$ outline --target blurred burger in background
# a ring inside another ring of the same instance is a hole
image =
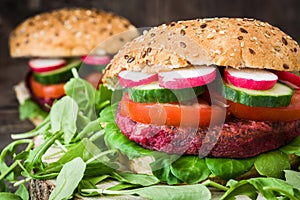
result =
[[[41,107],[44,111],[48,111],[55,99],[58,99],[65,95],[64,90],[64,85],[72,76],[72,69],[75,68],[79,71],[81,76],[84,77],[95,86],[102,74],[101,71],[120,47],[138,35],[137,29],[126,19],[115,14],[94,9],[74,8],[64,9],[66,8],[40,14],[29,18],[16,27],[10,35],[9,40],[10,55],[14,58],[24,57],[28,59],[28,68],[31,72],[26,76],[26,81],[19,84],[15,87],[16,94],[20,104],[20,115],[21,119],[28,118],[32,119],[42,114]],[[108,39],[113,37],[115,39]]]

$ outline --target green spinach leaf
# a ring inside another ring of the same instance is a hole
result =
[[[272,152],[267,152],[258,156],[254,164],[256,169],[259,173],[260,174],[264,176],[279,178],[283,178],[284,177],[284,173],[283,170],[286,170],[291,168],[290,163],[286,154],[280,151],[270,151]]]
[[[30,119],[37,117],[41,117],[42,119],[47,118],[45,117],[49,114],[47,112],[40,108],[40,106],[31,99],[29,98],[30,99],[26,99],[19,107],[20,118],[21,120]]]
[[[279,150],[287,154],[293,154],[299,156],[300,156],[300,136],[297,136],[293,141],[283,147],[282,146]]]
[[[225,180],[229,180],[230,179],[235,178],[249,171],[250,169],[253,165],[255,160],[254,158],[240,159],[220,158],[208,158],[207,156],[205,160],[208,167],[213,174]]]
[[[186,183],[191,184],[199,183],[201,181],[205,180],[210,174],[211,173],[206,164],[204,159],[196,157],[197,156],[183,156],[181,157],[171,164],[171,171],[177,178]]]

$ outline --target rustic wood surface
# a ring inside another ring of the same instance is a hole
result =
[[[28,68],[24,59],[14,61],[12,60],[6,63],[5,66],[1,65],[0,80],[0,132],[1,136],[0,143],[0,149],[2,150],[6,145],[12,141],[10,137],[11,133],[17,133],[24,132],[30,130],[35,127],[28,120],[22,121],[19,118],[18,103],[13,90],[14,85],[18,83],[18,81],[22,80],[27,72]]]

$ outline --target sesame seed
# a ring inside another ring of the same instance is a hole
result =
[[[205,23],[203,24],[202,25],[201,23],[200,28],[202,28],[202,29],[207,27],[207,24]]]
[[[210,35],[206,35],[208,36],[205,38],[210,39],[214,38],[214,35],[212,34],[208,34]]]
[[[151,65],[151,62],[148,60],[146,60],[146,65],[149,66]]]
[[[289,66],[288,65],[284,63],[283,66],[284,69],[289,69]]]
[[[151,53],[152,49],[151,47],[148,47],[146,51],[146,54],[149,55]]]
[[[284,45],[288,45],[288,44],[287,40],[283,37],[282,36],[282,41]]]
[[[241,48],[245,47],[244,46],[244,44],[243,40],[240,44]]]
[[[181,28],[180,34],[183,36],[187,33],[182,29]]]
[[[240,30],[242,33],[247,33],[249,32],[245,29],[241,27]]]
[[[254,50],[250,48],[249,47],[249,52],[254,55],[256,54]]]
[[[297,48],[294,48],[294,52],[297,52]]]
[[[136,59],[134,57],[130,57],[127,61],[127,63],[130,63],[134,61]]]
[[[185,48],[186,48],[186,44],[184,42],[180,42],[180,47]]]
[[[238,36],[237,39],[239,40],[243,40],[243,36]]]
[[[227,32],[225,30],[223,30],[219,31],[219,33],[223,35]]]

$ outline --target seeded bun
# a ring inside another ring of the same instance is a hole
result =
[[[202,19],[174,22],[167,25],[165,24],[151,29],[139,37],[125,45],[114,58],[108,66],[102,81],[112,88],[116,85],[115,79],[120,71],[125,70],[150,72],[167,71],[176,68],[186,67],[192,65],[214,64],[220,66],[228,66],[236,68],[253,68],[283,70],[291,71],[295,70],[300,71],[300,51],[298,43],[278,28],[273,26],[268,23],[253,19],[227,18],[214,18],[210,19]]]
[[[10,53],[12,57],[30,57],[34,56],[41,57],[59,57],[80,56],[88,54],[97,46],[102,42],[114,35],[121,33],[128,30],[133,30],[132,34],[119,35],[119,39],[115,39],[113,44],[111,43],[106,43],[102,45],[100,51],[107,53],[114,53],[128,41],[137,35],[137,31],[133,25],[125,18],[106,12],[93,9],[71,8],[73,9],[62,9],[37,15],[26,20],[17,27],[15,29],[11,34],[9,39]]]

